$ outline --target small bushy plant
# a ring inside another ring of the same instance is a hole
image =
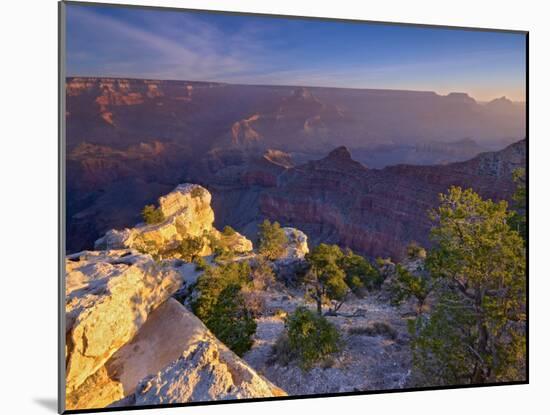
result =
[[[251,262],[251,274],[252,282],[254,289],[259,290],[264,290],[274,286],[276,280],[275,275],[268,261],[261,257],[259,257],[252,261]]]
[[[250,349],[253,343],[252,335],[253,337],[257,326],[250,311],[246,306],[244,298],[239,285],[235,284],[230,284],[221,291],[216,301],[206,322],[207,327],[225,344],[238,355],[241,356]]]
[[[259,231],[258,235],[259,239],[259,245],[258,252],[268,260],[275,260],[281,257],[285,252],[288,239],[284,231],[278,222],[271,223],[267,218],[263,223],[259,225]]]
[[[143,209],[141,213],[143,220],[148,224],[157,224],[163,222],[165,219],[164,215],[161,209],[157,208],[153,205],[146,205]]]
[[[322,314],[322,307],[324,303],[331,303],[332,307],[329,312],[333,314],[337,312],[347,299],[350,292],[362,297],[366,290],[373,290],[379,288],[383,281],[381,274],[363,257],[354,253],[348,248],[344,252],[336,245],[319,244],[306,257],[309,267],[305,281],[308,287],[308,294],[316,303],[318,314]]]
[[[426,257],[426,250],[416,242],[414,241],[407,246],[406,251],[408,259],[412,260],[419,259],[425,259]]]
[[[233,227],[232,229],[232,227],[228,225],[224,227],[222,232],[223,236],[229,237],[233,236],[237,233]]]
[[[198,257],[194,259],[195,269],[197,271],[203,271],[207,269],[208,265],[204,258],[202,257]]]
[[[429,296],[435,290],[437,281],[432,278],[428,272],[424,272],[420,270],[414,273],[410,272],[400,264],[396,264],[396,276],[390,287],[391,295],[392,296],[391,301],[392,305],[399,305],[404,301],[413,298],[416,300],[416,309],[417,315],[421,314],[424,310],[424,307]]]
[[[315,313],[304,307],[299,307],[290,316],[286,318],[285,325],[286,330],[278,345],[281,357],[284,361],[283,353],[289,360],[296,358],[300,367],[305,370],[309,370],[315,363],[321,362],[340,349],[340,337],[337,330],[326,318]]]
[[[378,336],[382,336],[394,340],[396,339],[398,335],[396,330],[388,324],[384,322],[375,322],[366,326],[360,326],[350,327],[348,331],[349,335],[364,335],[373,337]]]
[[[340,267],[345,271],[345,282],[354,293],[360,296],[363,290],[373,291],[380,288],[381,284],[383,283],[383,279],[380,273],[368,260],[361,256],[356,254],[351,249],[346,249],[344,255],[340,258],[339,263]]]
[[[208,236],[209,240],[210,247],[214,256],[214,261],[219,264],[223,264],[229,262],[233,260],[236,254],[234,250],[232,249],[230,241],[231,237],[227,236],[222,233],[220,238],[213,234]]]
[[[237,285],[240,287],[246,287],[250,285],[250,265],[246,262],[236,262],[228,264],[214,267],[208,267],[202,275],[198,278],[195,289],[197,295],[191,305],[194,313],[203,321],[207,321],[217,300],[221,292],[230,285]]]
[[[204,246],[204,242],[203,238],[199,237],[190,237],[185,238],[179,243],[178,251],[182,259],[187,262],[191,262],[197,259]]]

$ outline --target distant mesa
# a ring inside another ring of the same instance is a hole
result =
[[[338,147],[333,150],[328,154],[327,159],[343,161],[352,161],[352,157],[350,152],[348,148],[345,146],[341,146],[339,147]]]
[[[490,103],[512,103],[512,101],[505,96],[502,96],[502,97],[491,100]]]
[[[502,96],[502,97],[494,99],[487,103],[486,106],[492,109],[493,110],[502,111],[506,111],[514,107],[514,103],[511,100],[504,96]]]
[[[464,103],[475,104],[477,103],[475,99],[471,97],[466,93],[460,92],[452,92],[447,95],[447,97],[453,99],[453,101],[463,102]]]

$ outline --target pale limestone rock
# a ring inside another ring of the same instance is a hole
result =
[[[173,269],[160,267],[149,255],[143,255],[131,250],[83,252],[68,256],[66,262],[66,337],[67,341],[66,372],[66,388],[68,396],[81,385],[92,375],[122,346],[130,340],[144,323],[150,313],[172,295],[182,284],[180,274]]]
[[[214,213],[211,207],[211,195],[207,189],[195,184],[181,184],[168,194],[159,198],[158,203],[159,209],[163,212],[165,219],[162,223],[148,225],[142,223],[131,229],[115,230],[110,230],[95,242],[95,249],[113,249],[136,248],[140,250],[149,252],[153,249],[159,251],[173,248],[184,239],[190,237],[198,237],[203,238],[204,246],[200,255],[210,255],[212,251],[209,245],[209,237],[222,238],[235,252],[243,253],[252,251],[252,243],[242,235],[238,233],[230,237],[224,237],[213,227]]]
[[[84,409],[101,408],[105,407],[113,402],[121,399],[125,396],[122,384],[118,381],[111,378],[105,367],[101,367],[94,374],[90,376],[74,391],[66,396],[66,409]]]
[[[287,236],[288,242],[285,255],[284,254],[283,259],[290,260],[299,260],[304,259],[305,255],[310,252],[309,251],[307,240],[307,235],[303,232],[297,229],[289,227],[284,227],[283,230]]]
[[[170,298],[148,315],[147,319],[132,339],[117,350],[95,373],[90,376],[75,390],[67,396],[67,409],[87,409],[104,407],[110,405],[117,406],[142,405],[144,398],[151,402],[166,402],[167,397],[150,395],[146,398],[139,395],[137,386],[144,383],[177,365],[181,366],[186,359],[186,373],[169,371],[171,377],[164,379],[165,391],[169,390],[170,402],[183,402],[201,400],[230,399],[244,397],[285,396],[286,393],[259,375],[218,340],[213,335],[201,321],[174,299]],[[198,361],[184,357],[193,355],[199,345],[205,350],[203,358]],[[198,381],[194,383],[188,383],[187,374]]]
[[[285,396],[285,392],[259,375],[243,361],[212,335],[200,320],[174,300],[170,299],[153,313],[135,338],[115,354],[106,365],[108,371],[124,385],[125,394],[132,394],[111,406],[143,405],[232,399]]]
[[[305,260],[305,256],[309,251],[307,240],[307,235],[303,232],[297,229],[289,227],[284,227],[283,230],[288,240],[284,255],[273,262],[275,273],[288,284],[295,284],[296,275],[302,274],[307,268],[307,264]]]
[[[228,248],[237,253],[242,254],[251,252],[253,249],[253,245],[251,241],[241,234],[235,231],[235,234],[230,236],[223,235],[222,233],[215,229],[213,229],[212,234],[215,238],[222,240],[224,245]]]
[[[183,352],[199,341],[212,337],[206,327],[190,312],[177,301],[171,298],[156,309],[150,316],[134,338],[118,350],[105,365],[112,376],[121,382],[124,388],[124,396],[134,393],[137,385],[144,377],[154,375],[171,363],[179,358]]]
[[[159,197],[159,206],[165,217],[169,217],[180,214],[187,211],[189,219],[194,214],[202,218],[205,214],[212,219],[208,221],[211,227],[214,219],[214,215],[210,206],[211,202],[211,194],[207,189],[199,185],[186,183],[178,185],[172,192],[165,196]],[[207,208],[210,211],[206,212]]]
[[[135,238],[139,233],[137,230],[125,228],[126,229],[120,230],[112,229],[107,231],[105,235],[97,240],[94,245],[94,248],[99,250],[110,249],[123,249],[128,248],[132,246]]]

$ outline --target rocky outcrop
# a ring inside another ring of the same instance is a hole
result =
[[[288,227],[284,227],[283,230],[287,238],[287,242],[286,251],[282,259],[290,261],[297,260],[302,260],[309,251],[307,235],[303,232],[295,228]]]
[[[343,148],[336,149],[323,159],[290,169],[280,176],[277,188],[266,188],[258,198],[260,211],[263,216],[300,228],[316,243],[321,241],[335,243],[373,257],[380,256],[398,259],[404,255],[406,245],[414,239],[425,247],[430,247],[429,232],[431,225],[427,212],[439,203],[438,194],[445,193],[452,185],[475,189],[482,197],[497,200],[510,200],[515,188],[511,175],[514,169],[525,166],[525,141],[521,141],[498,152],[484,153],[469,161],[440,166],[419,166],[403,165],[388,167],[380,170],[367,168],[349,159],[349,153]]]
[[[141,382],[133,396],[124,401],[124,406],[128,404],[139,405],[151,405],[237,399],[243,399],[259,397],[267,397],[286,396],[286,393],[259,376],[241,360],[224,350],[222,345],[209,341],[196,343],[179,358],[156,375]]]
[[[127,250],[123,251],[85,252],[68,256],[66,263],[66,384],[67,396],[73,392],[102,367],[109,358],[135,335],[153,310],[169,298],[181,286],[181,278],[175,270],[162,268],[154,262],[150,256]]]
[[[435,166],[397,165],[381,169],[371,169],[354,160],[347,147],[338,147],[323,158],[292,167],[272,171],[269,182],[259,180],[243,182],[242,178],[250,176],[259,177],[257,164],[244,160],[236,174],[234,166],[219,168],[216,176],[210,178],[209,187],[215,196],[217,217],[252,237],[257,233],[256,224],[264,217],[301,230],[308,235],[309,243],[314,245],[321,242],[334,243],[372,257],[391,257],[395,260],[402,258],[409,243],[414,240],[426,247],[430,247],[429,231],[431,226],[428,211],[439,204],[439,193],[445,193],[451,185],[471,188],[485,198],[496,200],[510,200],[515,188],[512,178],[512,170],[525,166],[525,141],[522,140],[500,151],[484,153],[468,161]]]
[[[77,389],[66,395],[66,409],[79,409],[102,408],[107,406],[113,402],[120,400],[125,396],[123,385],[115,379],[111,378],[105,366],[102,366],[93,374],[86,379]]]
[[[116,249],[133,248],[142,244],[151,243],[157,246],[169,246],[184,237],[201,237],[206,233],[211,232],[214,219],[214,212],[210,206],[211,196],[207,190],[197,185],[186,184],[177,186],[171,193],[158,199],[158,207],[166,218],[162,223],[149,225],[142,223],[133,228],[121,230],[109,230],[105,236],[97,240],[95,244],[95,249]]]
[[[160,251],[175,248],[177,244],[186,238],[200,238],[203,242],[203,249],[200,255],[207,255],[211,254],[210,238],[223,239],[223,235],[213,227],[214,219],[214,212],[211,207],[211,193],[203,187],[195,184],[181,184],[168,194],[158,199],[158,208],[163,213],[165,220],[158,224],[140,224],[133,228],[128,228],[121,230],[110,230],[101,238],[96,241],[95,249],[114,249],[135,248],[147,252],[151,250]],[[226,246],[239,253],[252,251],[252,242],[236,232],[229,238],[224,239]]]
[[[261,397],[283,396],[287,394],[259,375],[224,345],[216,339],[200,320],[174,300],[170,300],[158,309],[134,339],[114,356],[107,366],[125,386],[125,392],[132,393],[112,406],[119,406],[176,403]]]
[[[188,147],[179,143],[169,143],[156,140],[149,140],[123,147],[115,140],[108,145],[99,145],[86,142],[67,150],[67,246],[70,253],[93,248],[94,241],[111,229],[120,229],[136,223],[140,220],[140,210],[144,205],[149,204],[161,195],[169,193],[178,182],[175,177],[182,178],[190,151]]]
[[[101,408],[116,402],[125,402],[124,406],[149,402],[185,402],[189,401],[278,396],[286,394],[259,375],[218,340],[214,336],[201,321],[170,296],[182,285],[183,274],[172,260],[160,265],[154,262],[151,257],[131,250],[110,250],[75,254],[67,258],[66,308],[67,328],[66,369],[66,409],[82,409]],[[153,379],[158,379],[160,388],[144,388]]]
[[[303,275],[307,269],[308,265],[305,259],[306,254],[309,253],[308,238],[305,233],[295,228],[289,227],[284,227],[283,230],[287,238],[287,243],[285,249],[285,253],[280,258],[273,262],[273,269],[278,277],[288,285],[294,285],[297,281],[297,275]]]

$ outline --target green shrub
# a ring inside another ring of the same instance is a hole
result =
[[[225,248],[217,247],[214,251],[214,260],[217,264],[221,264],[222,265],[226,263],[231,262],[235,257],[235,252],[229,248]]]
[[[195,263],[195,270],[198,271],[203,271],[207,269],[208,265],[204,258],[202,257],[196,257],[193,262]]]
[[[191,304],[193,312],[202,320],[206,322],[211,314],[214,306],[223,290],[233,284],[242,287],[250,286],[250,265],[246,262],[234,262],[228,264],[215,267],[208,267],[202,275],[198,278],[195,289],[197,295]]]
[[[203,238],[199,237],[187,237],[181,241],[178,248],[178,252],[183,260],[187,262],[191,262],[197,259],[204,246],[204,242]]]
[[[157,224],[163,222],[165,219],[164,215],[161,209],[157,208],[153,205],[146,205],[143,209],[141,213],[143,220],[148,224]]]
[[[425,259],[426,257],[426,250],[421,246],[417,243],[413,241],[408,245],[406,249],[407,257],[412,260],[417,259]]]
[[[345,281],[348,286],[356,295],[361,296],[363,290],[367,290],[371,291],[380,288],[383,282],[383,278],[380,272],[367,260],[363,257],[354,253],[351,249],[347,249],[344,256],[340,258],[339,263],[340,267],[345,271]]]
[[[295,350],[291,349],[289,340],[287,332],[283,332],[277,339],[272,349],[272,354],[268,361],[269,364],[277,363],[284,366],[288,366],[291,362],[297,360],[298,356]]]
[[[354,327],[349,328],[348,333],[351,335],[364,335],[373,337],[376,336],[382,336],[394,340],[397,338],[397,331],[388,324],[384,322],[375,322],[370,325]]]
[[[265,298],[262,294],[262,292],[251,289],[245,288],[241,290],[244,299],[244,303],[246,307],[249,311],[253,317],[259,317],[265,314],[267,310],[267,304]]]
[[[316,303],[318,314],[322,314],[322,305],[330,302],[332,306],[329,313],[335,314],[348,298],[350,292],[362,297],[366,290],[379,289],[383,281],[381,274],[363,257],[354,253],[350,249],[346,249],[345,253],[336,245],[319,244],[306,257],[309,267],[305,280],[308,287],[308,294]]]
[[[429,273],[421,270],[414,273],[409,271],[401,265],[397,263],[396,268],[396,276],[390,287],[392,305],[399,305],[404,301],[413,298],[416,300],[416,310],[418,316],[424,311],[424,307],[429,296],[437,288],[437,281],[432,278]]]
[[[527,240],[527,222],[526,218],[527,196],[525,168],[518,168],[513,171],[513,179],[516,185],[516,191],[512,197],[513,201],[512,206],[513,210],[508,221],[510,228],[517,231],[522,238],[525,244]]]
[[[213,253],[214,257],[214,261],[219,264],[223,264],[229,262],[233,260],[235,256],[235,252],[232,248],[230,242],[231,237],[225,236],[222,232],[222,236],[223,237],[219,238],[213,234],[208,236],[209,240],[210,247]]]
[[[232,227],[228,225],[224,227],[222,233],[223,235],[229,237],[234,235],[237,233],[233,227],[232,229]]]
[[[236,284],[230,284],[221,291],[216,301],[206,322],[207,327],[225,344],[238,355],[241,356],[250,349],[253,343],[252,337],[256,330],[256,323],[246,305],[240,286]]]
[[[320,316],[304,307],[299,307],[285,321],[286,332],[284,333],[279,345],[280,351],[284,349],[285,358],[293,359],[296,358],[300,367],[305,370],[310,369],[315,363],[323,361],[331,355],[339,350],[340,342],[340,337],[335,327],[324,317]],[[283,339],[286,335],[287,340]]]
[[[253,286],[257,290],[264,290],[275,285],[276,278],[274,273],[268,261],[261,257],[257,257],[255,260],[251,261],[251,277]]]
[[[258,251],[261,255],[270,260],[275,260],[281,257],[285,252],[288,239],[284,231],[278,222],[271,223],[267,218],[263,223],[259,225],[259,231],[258,235],[259,239],[259,246]]]

